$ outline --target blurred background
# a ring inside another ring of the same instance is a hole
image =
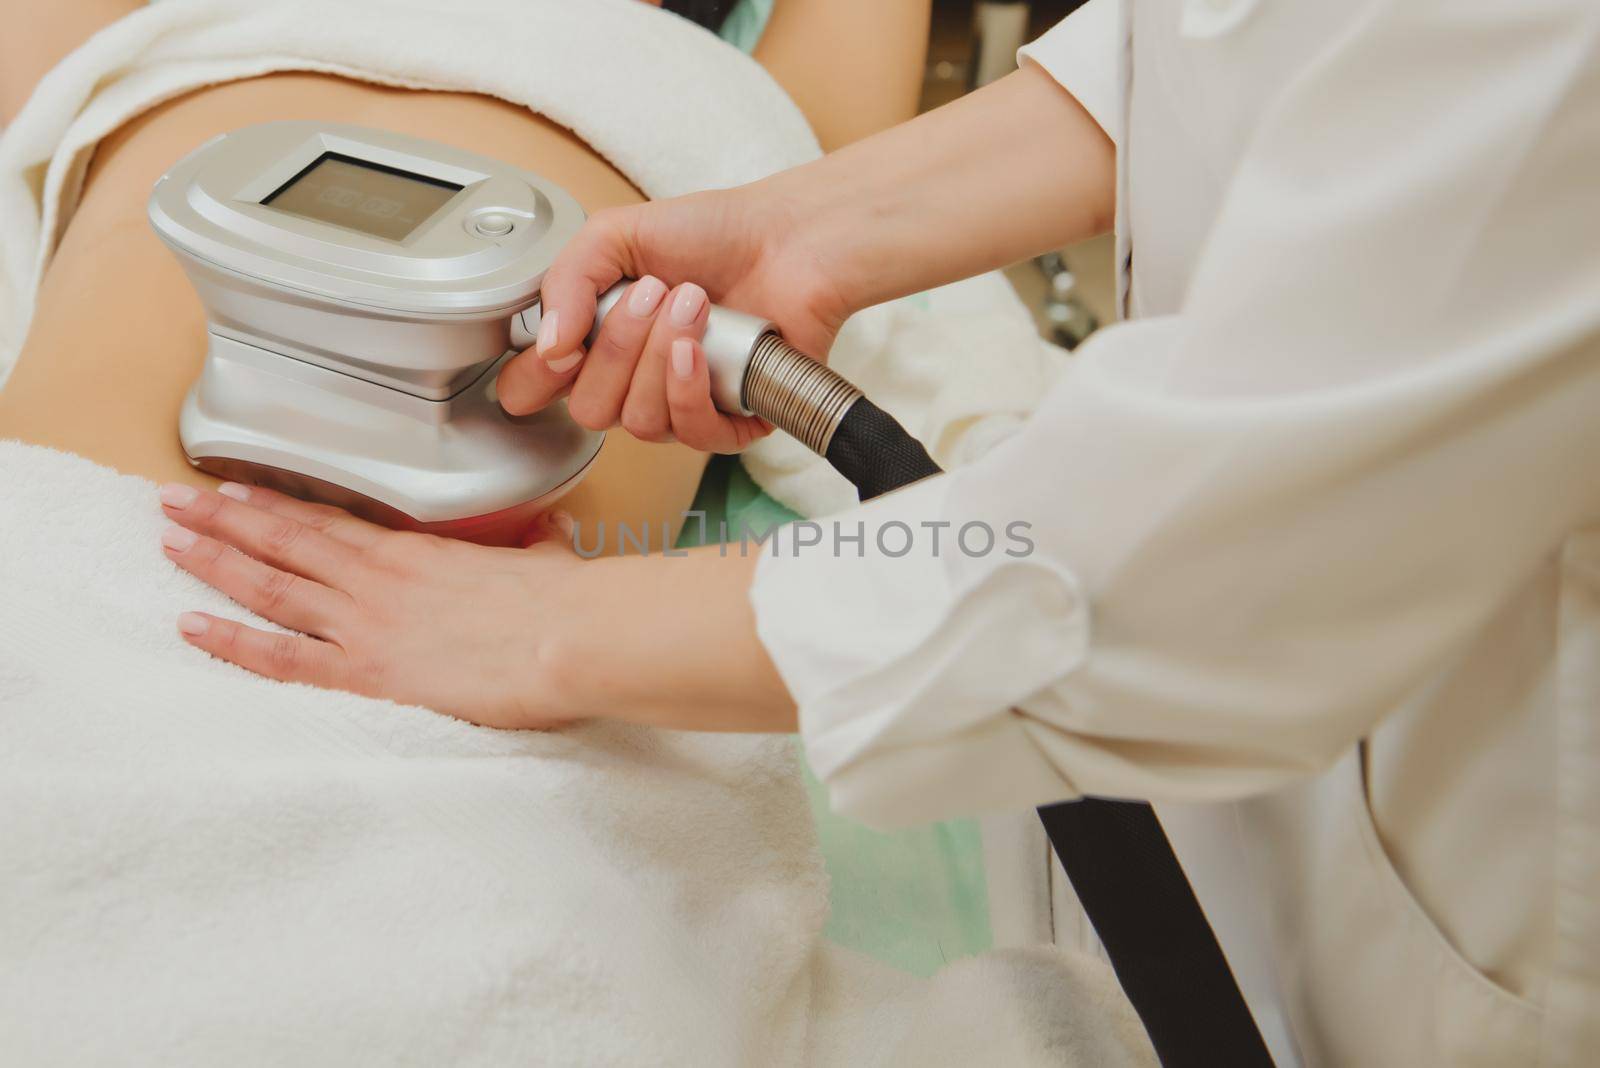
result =
[[[921,100],[921,110],[929,110],[1016,69],[1015,52],[1020,45],[1043,33],[1085,0],[934,0],[928,54]],[[1032,312],[1042,335],[1066,348],[1073,348],[1099,324],[1110,322],[1114,316],[1111,236],[1106,235],[1010,268],[1004,273]]]

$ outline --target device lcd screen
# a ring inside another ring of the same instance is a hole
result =
[[[341,226],[390,241],[403,241],[464,187],[460,185],[327,151],[260,203],[295,215]]]

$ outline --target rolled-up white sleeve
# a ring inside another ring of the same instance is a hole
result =
[[[824,524],[821,543],[804,551],[778,538],[775,555],[762,559],[753,591],[760,633],[802,710],[803,729],[813,770],[833,784],[835,805],[845,811],[869,807],[848,794],[892,782],[894,791],[928,792],[973,760],[1008,769],[1007,780],[987,802],[1003,809],[1020,776],[1031,776],[1036,791],[1060,793],[1059,771],[998,712],[1058,683],[1083,658],[1088,636],[1086,606],[1076,577],[1055,558],[1031,552],[1030,532],[1011,524],[950,525],[952,478],[940,475]],[[985,564],[960,573],[948,567],[949,554],[984,553]],[[897,765],[859,780],[847,770],[882,761]],[[815,641],[816,635],[835,630],[840,621],[849,621],[836,640]],[[808,585],[825,573],[826,595]],[[938,707],[936,716],[916,711]]]
[[[849,533],[864,523],[863,552],[829,543],[762,561],[752,594],[760,636],[797,701],[806,748],[839,809],[879,826],[1034,804],[1082,793],[1187,801],[1240,797],[1322,769],[1418,687],[1427,684],[1572,531],[1600,522],[1600,234],[1599,11],[1574,0],[1537,14],[1497,0],[1380,3],[1270,109],[1230,187],[1181,314],[1110,327],[1093,337],[1023,430],[978,462],[839,517]],[[976,522],[998,533],[995,551],[968,555],[949,535]],[[883,552],[874,533],[895,522],[923,532],[903,556],[899,526]],[[1006,531],[1021,522],[1033,549],[1009,556]],[[930,522],[946,535],[934,551]]]
[[[1019,62],[1030,62],[1039,66],[1072,95],[1096,121],[1114,144],[1122,145],[1123,103],[1121,56],[1126,45],[1121,7],[1125,0],[1090,0],[1037,39],[1022,47],[1018,53]]]

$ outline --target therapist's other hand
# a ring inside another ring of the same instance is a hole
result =
[[[759,419],[724,416],[712,407],[704,355],[699,345],[710,301],[772,319],[792,344],[819,358],[825,356],[841,324],[855,310],[828,274],[826,257],[810,245],[798,209],[781,194],[756,186],[700,194],[598,212],[559,254],[542,284],[542,317],[538,345],[508,362],[497,383],[501,402],[512,414],[526,414],[566,394],[572,416],[592,430],[619,426],[646,441],[678,440],[705,451],[737,451],[769,430]],[[581,344],[592,326],[597,296],[624,277],[637,278],[586,353]]]
[[[227,484],[215,493],[177,484],[161,487],[161,509],[174,524],[161,538],[166,555],[175,563],[262,617],[301,633],[271,633],[212,615],[186,612],[177,622],[181,635],[193,646],[270,678],[417,704],[487,726],[511,728],[554,727],[577,717],[565,712],[561,676],[549,629],[526,625],[533,605],[542,619],[559,619],[580,606],[573,579],[586,562],[576,555],[562,518],[547,519],[539,540],[527,549],[495,549],[423,534],[391,531],[332,507],[306,503],[268,489]]]

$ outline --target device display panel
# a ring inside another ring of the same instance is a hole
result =
[[[464,186],[332,152],[326,152],[261,201],[263,205],[294,215],[340,226],[389,241],[403,241],[436,213]]]

